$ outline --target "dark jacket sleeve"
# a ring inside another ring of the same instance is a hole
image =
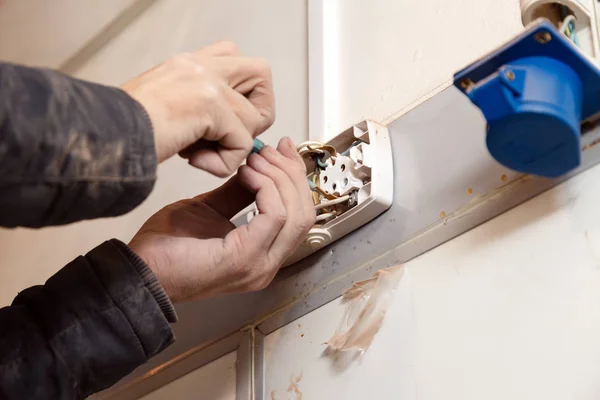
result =
[[[21,292],[10,306],[0,309],[0,399],[82,399],[113,384],[173,342],[174,338],[169,323],[176,320],[175,312],[165,293],[143,261],[121,242],[111,239],[84,256],[77,258],[48,280],[45,285],[32,287]]]
[[[0,64],[0,226],[20,226],[35,227],[64,224],[84,219],[119,215],[131,210],[146,198],[153,186],[157,164],[151,123],[143,107],[121,90],[76,80],[52,71]],[[45,285],[32,287],[21,292],[10,306],[0,309],[0,399],[80,399],[110,386],[169,345],[174,339],[169,323],[177,319],[172,305],[153,273],[140,258],[121,242],[112,239],[73,261],[48,280]]]
[[[65,224],[79,220],[120,215],[129,211],[141,203],[151,191],[155,180],[157,161],[151,122],[143,107],[120,89],[86,82],[65,76],[59,72],[0,63],[0,226],[13,227],[17,226],[36,227]]]

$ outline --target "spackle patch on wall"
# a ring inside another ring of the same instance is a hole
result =
[[[377,271],[370,279],[356,283],[343,293],[343,302],[347,304],[342,321],[334,334],[326,343],[331,351],[366,351],[383,325],[386,312],[392,301],[395,292],[404,274],[403,264]]]

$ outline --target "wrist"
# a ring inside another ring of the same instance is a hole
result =
[[[151,103],[149,104],[135,93],[135,87],[130,87],[127,82],[126,84],[122,85],[120,89],[124,92],[139,105],[151,131],[154,144],[154,148],[158,163],[165,161],[170,156],[165,154],[164,147],[165,147],[161,141],[159,125],[153,116],[156,113],[152,111]]]
[[[111,240],[111,241],[129,261],[144,283],[147,290],[151,293],[167,320],[172,323],[177,322],[178,318],[174,306],[165,290],[160,283],[158,278],[148,264],[131,248],[127,245],[115,239]]]

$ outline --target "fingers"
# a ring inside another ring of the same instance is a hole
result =
[[[293,183],[298,193],[301,206],[303,209],[303,215],[307,218],[313,218],[309,225],[313,226],[316,215],[311,190],[306,178],[306,168],[304,162],[296,150],[295,146],[290,138],[285,137],[280,140],[276,151],[268,146],[266,149],[264,155],[269,162],[279,168],[287,174],[289,178]]]
[[[250,191],[256,193],[256,204],[260,211],[259,215],[252,219],[249,224],[236,229],[226,236],[224,242],[225,252],[231,263],[251,263],[253,256],[264,256],[284,226],[286,221],[287,213],[275,183],[266,176],[245,165],[239,168],[240,182]]]
[[[228,41],[221,41],[190,54],[202,65],[202,59],[209,57],[223,57],[219,61],[218,73],[228,84],[232,88],[247,98],[256,109],[261,117],[256,129],[256,135],[262,133],[273,124],[275,117],[275,105],[270,64],[264,58],[242,57],[239,49],[235,43]]]
[[[260,114],[260,112],[248,99],[238,92],[234,90],[230,90],[226,92],[227,100],[236,114],[243,123],[248,131],[252,134],[252,137],[256,137],[266,130],[265,126],[268,128],[272,122],[266,120],[264,116]]]
[[[260,213],[251,220],[249,224],[233,230],[223,240],[223,265],[243,273],[239,284],[249,290],[258,290],[270,283],[280,267],[305,238],[308,231],[314,224],[315,214],[302,160],[297,157],[293,143],[288,139],[283,139],[278,146],[279,151],[267,146],[261,151],[260,155],[251,155],[248,159],[248,164],[240,168],[237,183],[233,178],[220,189],[221,196],[225,193],[235,197],[239,192],[239,186],[244,186],[250,193],[256,193],[256,203]],[[224,206],[218,203],[216,193],[214,199],[209,195],[200,198],[212,207],[223,210]],[[232,214],[237,211],[229,209],[222,211]]]
[[[275,103],[271,70],[267,61],[261,58],[239,57],[231,57],[221,61],[223,66],[220,70],[223,78],[227,80],[228,84],[235,90],[246,97],[249,102],[254,106],[260,116],[259,124],[257,128],[257,135],[262,133],[272,125],[275,119]]]
[[[208,131],[202,140],[180,153],[183,157],[187,158],[190,165],[204,170],[220,177],[226,177],[232,174],[245,159],[252,149],[253,142],[252,135],[241,120],[230,106],[225,106],[221,105],[222,112],[220,121],[221,127],[218,131]]]
[[[274,98],[271,71],[268,63],[264,59],[244,57],[233,42],[221,41],[192,53],[187,53],[174,58],[174,62],[168,63],[167,71],[161,74],[156,71],[150,81],[158,88],[147,89],[137,98],[148,111],[154,126],[159,159],[163,160],[176,153],[187,159],[191,165],[221,177],[231,175],[252,150],[252,139],[262,133],[273,124],[275,116]],[[172,97],[165,98],[164,92]]]
[[[232,56],[224,60],[220,60],[222,66],[219,71],[221,76],[226,80],[230,86],[237,89],[243,94],[250,92],[255,85],[257,80],[266,80],[270,81],[272,77],[271,69],[269,63],[263,58],[239,56]],[[247,85],[246,82],[252,82]]]
[[[298,199],[298,192],[293,183],[284,171],[269,162],[265,158],[268,154],[276,151],[268,146],[267,146],[262,150],[260,155],[254,154],[249,157],[247,163],[250,167],[259,173],[271,179],[274,183],[285,207],[288,219],[293,218],[297,212],[294,211],[296,207],[301,205]],[[259,206],[259,212],[263,211]]]
[[[267,176],[274,182],[286,211],[287,219],[283,228],[269,249],[269,256],[273,263],[280,266],[285,260],[299,245],[305,239],[305,235],[313,224],[315,219],[315,212],[307,182],[305,173],[296,162],[290,162],[290,159],[278,153],[272,148],[267,147],[261,151],[261,156],[254,156],[248,159],[248,165],[258,172]],[[280,146],[290,146],[284,141]]]
[[[260,123],[256,130],[258,135],[262,133],[272,126],[275,120],[276,113],[275,108],[275,101],[273,88],[271,80],[261,82],[253,87],[252,89],[246,96],[248,100],[257,110],[261,116]]]
[[[193,53],[196,57],[219,56],[237,56],[241,54],[241,53],[238,47],[234,42],[225,40],[224,41],[220,41],[213,44],[205,47]]]
[[[242,182],[242,177],[238,173],[218,188],[210,192],[195,197],[195,200],[203,202],[224,217],[230,219],[250,204],[255,201],[255,192],[250,191]],[[245,179],[252,179],[247,177]]]

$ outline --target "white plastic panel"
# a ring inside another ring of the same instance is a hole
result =
[[[276,399],[296,399],[287,389],[297,387],[305,399],[332,399],[359,400],[368,398],[406,400],[482,400],[529,399],[562,400],[566,399],[595,400],[600,396],[600,238],[600,166],[580,175],[467,233],[409,262],[382,327],[369,350],[362,356],[350,353],[328,356],[325,344],[342,319],[344,304],[336,300],[266,336],[266,393]]]
[[[342,302],[338,299],[276,331],[266,337],[265,346],[265,391],[268,399],[284,400],[293,399],[341,399],[345,400],[388,399],[400,400],[415,399],[417,393],[413,363],[414,359],[415,330],[413,325],[412,302],[408,283],[401,283],[401,288],[408,289],[400,292],[388,311],[390,317],[372,346],[360,360],[352,353],[327,356],[325,343],[341,321],[344,309]]]

